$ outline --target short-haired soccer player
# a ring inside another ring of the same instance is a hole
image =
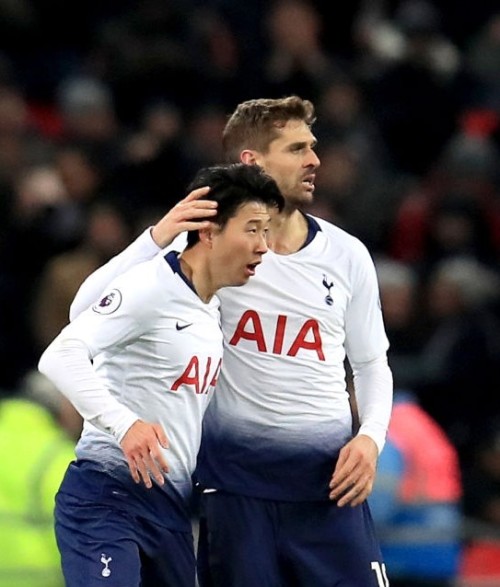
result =
[[[219,374],[223,349],[218,300],[214,295],[220,287],[244,285],[253,275],[267,250],[266,236],[273,207],[282,208],[283,200],[275,182],[259,168],[235,164],[202,169],[191,185],[191,189],[199,188],[207,200],[216,202],[215,215],[188,233],[188,244],[182,252],[172,251],[136,265],[113,280],[91,307],[63,329],[42,355],[38,367],[70,400],[85,419],[84,430],[76,448],[77,460],[70,465],[56,497],[55,528],[67,587],[195,587],[195,561],[189,508],[193,473],[200,442],[202,420]],[[195,207],[196,197],[187,198]]]

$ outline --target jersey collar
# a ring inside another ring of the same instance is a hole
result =
[[[174,251],[170,251],[163,257],[167,263],[171,268],[173,272],[178,274],[180,277],[193,292],[198,295],[196,291],[192,282],[186,276],[183,272],[180,264],[179,257],[180,252]]]

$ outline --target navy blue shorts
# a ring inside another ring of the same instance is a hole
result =
[[[333,502],[282,502],[231,495],[216,492],[202,495],[200,512],[200,534],[198,552],[198,574],[201,587],[388,587],[387,578],[368,505],[340,508]]]
[[[100,471],[87,467],[83,471],[77,464],[70,465],[56,497],[55,518],[55,529],[58,546],[61,554],[62,568],[67,587],[194,587],[196,568],[192,532],[169,528],[148,516],[144,517],[140,500],[133,494],[139,489],[131,478],[124,483]],[[162,513],[168,519],[170,513],[161,509],[172,508],[160,489],[155,486],[151,489],[144,488],[157,508],[157,519],[162,521]]]

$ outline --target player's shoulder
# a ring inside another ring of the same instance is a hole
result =
[[[140,305],[154,307],[159,298],[159,295],[169,294],[175,292],[175,284],[172,271],[161,254],[159,254],[152,259],[143,261],[131,267],[112,281],[109,288],[120,292],[122,296],[126,296],[130,303],[135,306]]]
[[[162,253],[161,252],[150,259],[141,261],[128,269],[116,278],[124,284],[130,285],[137,290],[145,290],[154,288],[155,284],[160,280],[160,276],[165,273],[166,263]],[[171,274],[171,270],[166,272],[167,277]]]
[[[364,243],[358,238],[340,227],[333,224],[319,217],[310,215],[311,218],[316,221],[325,237],[337,247],[341,247],[347,251],[354,255],[360,255],[364,257],[368,251]]]

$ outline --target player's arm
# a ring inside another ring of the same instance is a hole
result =
[[[159,424],[146,423],[135,413],[113,396],[95,370],[92,362],[95,356],[104,351],[125,345],[140,334],[142,321],[130,318],[131,308],[108,315],[99,314],[89,308],[65,328],[61,332],[47,348],[41,356],[38,367],[71,402],[84,419],[103,431],[112,435],[121,445],[132,475],[136,482],[143,481],[148,488],[152,486],[151,475],[161,484],[164,482],[163,472],[168,472],[168,465],[159,447],[168,448],[168,441],[164,431]]]
[[[116,276],[120,275],[133,266],[146,260],[150,259],[170,244],[177,236],[186,231],[207,228],[210,224],[209,218],[216,214],[216,203],[210,200],[201,199],[210,190],[206,186],[192,191],[161,218],[156,225],[146,230],[122,252],[87,277],[80,287],[70,307],[69,317],[71,321],[96,301],[100,294]]]
[[[360,505],[371,493],[375,479],[378,457],[384,445],[386,433],[389,423],[392,405],[392,375],[387,363],[387,358],[385,354],[376,359],[365,363],[352,363],[356,403],[360,423],[360,427],[356,436],[342,448],[330,484],[330,499],[339,499],[338,505]]]
[[[366,248],[359,243],[357,264],[353,264],[352,287],[353,295],[346,312],[346,350],[353,373],[354,393],[360,425],[357,435],[341,449],[330,484],[330,499],[338,499],[338,505],[358,505],[364,501],[371,492],[375,478],[378,457],[384,445],[392,409],[393,386],[392,375],[387,359],[388,342],[385,332],[379,298],[378,284],[374,265]]]

